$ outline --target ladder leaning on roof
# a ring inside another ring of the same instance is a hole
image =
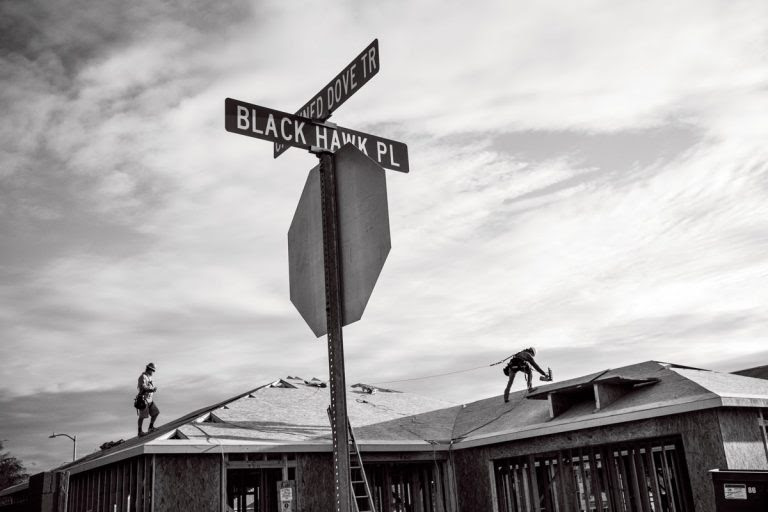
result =
[[[359,451],[352,427],[348,420],[350,439],[350,459],[349,463],[350,471],[350,478],[352,493],[354,497],[355,509],[358,512],[375,512],[375,508],[372,495],[370,489],[363,466],[362,460]]]
[[[375,508],[372,496],[354,434],[349,418],[347,416],[347,421],[349,432],[349,480],[356,512],[375,512]],[[331,409],[329,405],[326,412],[331,421]]]

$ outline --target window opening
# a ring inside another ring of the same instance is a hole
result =
[[[502,459],[495,462],[496,487],[499,512],[562,512],[574,510],[581,512],[684,512],[692,509],[683,450],[679,440],[660,439],[619,445],[608,445]]]

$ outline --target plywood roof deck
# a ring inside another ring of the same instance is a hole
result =
[[[598,372],[579,378],[541,386],[532,396],[523,391],[512,393],[508,404],[499,396],[459,405],[432,398],[380,388],[371,394],[364,386],[348,387],[348,413],[362,451],[437,450],[457,449],[580,429],[721,406],[768,407],[768,381],[651,361],[638,364]],[[291,377],[258,387],[225,401],[203,408],[163,425],[153,435],[131,439],[111,449],[89,455],[65,466],[76,472],[117,459],[144,453],[207,453],[211,451],[331,451],[330,430],[326,410],[329,400],[329,389],[321,387],[317,378],[313,382]],[[626,385],[630,390],[598,411],[593,401],[582,400],[593,384],[602,382],[611,385]],[[551,393],[566,393],[580,389],[574,396],[583,395],[561,413],[551,419],[548,402],[541,399]]]

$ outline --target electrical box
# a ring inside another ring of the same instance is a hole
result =
[[[768,511],[768,471],[764,470],[710,470],[714,487],[716,508],[716,512],[763,512]]]
[[[296,499],[296,488],[294,480],[286,480],[277,482],[278,489],[279,507],[280,512],[294,512],[297,510]]]

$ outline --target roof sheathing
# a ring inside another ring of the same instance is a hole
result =
[[[253,394],[231,402],[226,409],[214,411],[221,422],[191,424],[181,427],[180,431],[190,438],[214,437],[258,441],[307,441],[319,438],[330,439],[331,434],[326,409],[330,396],[329,389],[310,386],[299,386],[295,389],[275,388],[264,388]],[[370,393],[350,389],[347,394],[348,402],[348,414],[351,424],[357,429],[371,424],[382,423],[398,418],[408,417],[428,411],[448,408],[450,403],[405,393]]]
[[[230,398],[213,405],[202,408],[162,425],[154,432],[143,437],[135,437],[106,450],[99,451],[58,467],[58,470],[67,469],[73,474],[82,471],[81,466],[85,463],[92,463],[105,458],[104,464],[142,453],[141,447],[156,439],[160,439],[173,433],[183,425],[205,416],[213,411],[260,389],[266,386],[260,386]],[[95,464],[88,464],[89,468]],[[94,465],[103,465],[99,463]]]
[[[594,403],[577,403],[554,418],[550,418],[548,404],[540,400],[529,400],[524,391],[510,394],[510,403],[504,404],[500,396],[468,404],[459,414],[454,429],[454,438],[461,440],[456,449],[466,444],[470,439],[489,439],[498,436],[507,440],[517,436],[521,438],[530,437],[532,431],[544,436],[541,432],[558,432],[586,428],[625,421],[633,421],[643,415],[647,417],[664,415],[676,410],[691,410],[697,402],[703,408],[721,405],[719,397],[703,387],[683,377],[663,365],[653,361],[596,373],[580,378],[540,387],[536,394],[569,392],[579,386],[591,385],[604,379],[611,381],[618,377],[626,380],[643,381],[653,378],[658,380],[655,384],[639,386],[599,411],[595,411]]]
[[[768,380],[713,371],[688,369],[684,368],[671,369],[683,379],[692,382],[722,399],[725,406],[737,406],[768,407]]]
[[[349,416],[359,442],[365,451],[401,451],[432,449],[457,449],[527,438],[727,405],[768,406],[768,382],[734,375],[684,368],[650,361],[539,388],[558,391],[578,383],[620,378],[629,381],[659,379],[654,385],[635,386],[631,392],[597,412],[585,404],[575,406],[550,420],[547,403],[539,400],[528,400],[524,391],[512,393],[508,405],[499,396],[460,406],[407,393],[370,393],[348,390]],[[330,451],[330,431],[325,410],[329,399],[329,390],[291,381],[295,388],[270,388],[268,384],[192,413],[167,424],[150,436],[131,439],[111,449],[87,456],[64,466],[74,473],[96,466],[144,453],[193,453],[247,451],[301,452]],[[184,439],[169,439],[178,430]],[[215,415],[218,422],[212,423],[204,420]]]

